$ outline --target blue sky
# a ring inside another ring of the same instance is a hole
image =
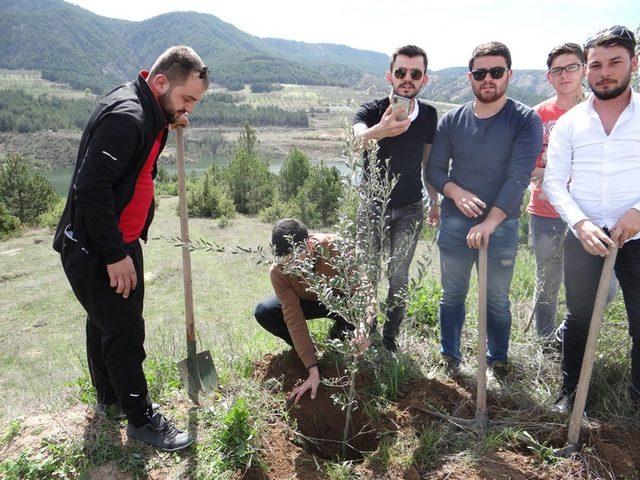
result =
[[[338,43],[357,48],[389,53],[397,46],[412,43],[422,46],[427,51],[430,61],[430,68],[439,69],[444,67],[465,65],[472,50],[477,44],[491,40],[498,40],[507,44],[512,53],[514,68],[545,68],[546,53],[555,45],[568,41],[582,43],[591,33],[614,24],[623,24],[635,30],[640,24],[640,0],[541,0],[535,1],[477,0],[409,0],[383,3],[370,0],[277,1],[241,0],[183,0],[178,2],[166,0],[141,1],[121,0],[72,0],[72,3],[104,16],[134,20],[141,20],[174,10],[189,10],[212,14],[248,33],[262,37],[273,37],[312,42]]]

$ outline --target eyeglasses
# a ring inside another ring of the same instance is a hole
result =
[[[421,79],[423,76],[422,70],[418,69],[411,69],[409,70],[405,68],[398,68],[394,71],[394,75],[397,79],[401,80],[405,78],[409,71],[411,79],[416,81]]]
[[[565,71],[568,73],[572,73],[578,71],[581,67],[582,65],[577,63],[573,63],[567,65],[563,67],[555,67],[550,69],[548,73],[552,76],[560,76]]]
[[[634,35],[629,29],[623,26],[617,25],[598,32],[587,39],[584,44],[584,49],[588,49],[594,46],[594,45],[600,38],[605,37],[620,37],[620,39],[626,42],[630,42],[634,47],[636,42]]]
[[[206,79],[209,71],[209,67],[206,66],[205,65],[199,73],[199,78],[201,79]]]
[[[471,72],[472,76],[475,81],[483,81],[488,73],[492,79],[496,80],[502,78],[508,69],[504,67],[494,67],[490,69],[478,69]]]

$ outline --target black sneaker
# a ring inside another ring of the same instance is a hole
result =
[[[135,427],[130,424],[127,427],[127,433],[128,437],[141,441],[159,450],[166,451],[175,451],[183,449],[187,447],[193,443],[193,439],[188,432],[184,432],[179,430],[175,427],[159,412],[155,412],[149,419],[147,423],[139,427]]]
[[[398,351],[398,347],[396,339],[392,337],[384,336],[382,338],[382,344],[387,351],[391,353],[395,353]]]
[[[454,377],[460,374],[460,368],[459,366],[460,362],[452,356],[445,354],[441,354],[441,364],[448,376]]]
[[[121,404],[118,402],[109,404],[97,403],[94,408],[94,416],[102,419],[106,419],[120,421],[126,419],[126,414],[122,408]],[[154,402],[152,405],[152,409],[155,413],[160,407],[160,405]]]
[[[505,361],[495,360],[489,366],[496,378],[506,378],[511,372],[511,368],[508,362]]]
[[[554,413],[559,415],[566,416],[571,415],[575,398],[575,391],[570,393],[562,393],[558,399],[554,403],[550,410]]]

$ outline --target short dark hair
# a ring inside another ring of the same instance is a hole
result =
[[[149,74],[149,78],[153,78],[159,74],[164,74],[172,85],[180,85],[186,82],[189,77],[192,73],[197,73],[202,80],[207,86],[209,85],[208,68],[197,54],[191,47],[185,46],[172,46],[160,55],[152,67]]]
[[[493,41],[485,43],[479,45],[475,48],[469,61],[469,70],[472,71],[475,59],[486,56],[502,56],[506,61],[507,69],[511,70],[511,55],[507,46],[500,42]]]
[[[570,43],[564,43],[553,48],[549,53],[547,59],[547,67],[550,68],[552,63],[555,58],[561,55],[568,54],[572,54],[576,56],[580,61],[583,65],[585,62],[585,57],[584,53],[582,49],[578,44],[569,42]]]
[[[614,26],[601,30],[590,37],[585,41],[584,48],[585,57],[587,57],[590,49],[602,46],[607,47],[620,46],[626,49],[631,57],[635,56],[636,40],[632,31],[626,27],[619,25],[614,25]]]
[[[275,249],[275,256],[280,257],[286,255],[292,251],[292,240],[294,245],[305,241],[309,236],[307,228],[301,221],[295,218],[284,218],[279,220],[274,224],[271,243]]]
[[[412,58],[412,57],[421,56],[423,57],[425,74],[426,73],[428,64],[428,60],[426,52],[421,48],[417,46],[413,45],[406,45],[396,49],[391,55],[390,66],[390,71],[393,71],[393,66],[398,55],[403,55]]]

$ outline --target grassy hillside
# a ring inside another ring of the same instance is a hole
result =
[[[305,372],[283,343],[266,334],[251,316],[256,303],[271,292],[266,267],[250,256],[201,252],[193,253],[194,285],[199,349],[210,349],[221,378],[221,390],[199,409],[190,404],[179,383],[173,362],[184,356],[182,315],[183,311],[180,250],[169,240],[154,237],[144,248],[145,258],[147,353],[145,368],[152,394],[181,427],[187,426],[198,439],[198,444],[181,455],[164,455],[124,438],[122,422],[96,419],[91,411],[92,395],[86,371],[84,349],[84,314],[68,287],[56,254],[50,249],[51,233],[39,229],[0,244],[3,269],[0,280],[6,294],[0,300],[0,468],[6,479],[55,478],[131,479],[135,478],[252,479],[357,479],[477,478],[544,479],[637,478],[640,461],[640,416],[624,397],[629,368],[626,323],[620,297],[609,307],[594,373],[590,415],[597,420],[584,427],[586,448],[570,461],[554,456],[553,448],[564,444],[563,420],[552,416],[546,410],[555,398],[560,374],[557,358],[543,356],[534,338],[521,332],[531,310],[533,258],[526,246],[519,250],[511,297],[514,320],[510,353],[514,371],[506,380],[489,379],[490,430],[481,436],[472,425],[474,406],[476,286],[473,280],[468,302],[468,322],[463,338],[464,359],[461,377],[449,378],[438,361],[437,305],[439,296],[437,251],[431,231],[419,245],[418,255],[427,266],[424,290],[413,295],[400,340],[402,353],[394,358],[377,353],[361,364],[357,417],[367,435],[357,462],[326,458],[333,444],[322,441],[329,428],[340,427],[342,414],[331,398],[341,399],[340,358],[322,345],[321,371],[326,378],[335,375],[333,386],[322,384],[316,401],[306,399],[294,407],[284,399]],[[205,220],[191,220],[192,238],[203,237],[224,246],[266,244],[271,226],[241,215],[224,230]],[[151,234],[177,236],[176,198],[162,198]],[[309,323],[314,338],[321,346],[330,322],[320,320]]]
[[[341,46],[312,45],[286,41],[267,41],[246,33],[212,15],[189,12],[175,12],[157,16],[141,22],[132,22],[103,17],[61,0],[30,1],[2,0],[0,4],[0,68],[41,70],[45,78],[57,82],[66,83],[77,89],[89,88],[97,94],[115,85],[129,79],[141,68],[149,68],[160,52],[174,44],[186,44],[192,46],[212,68],[214,80],[229,87],[240,88],[246,83],[285,82],[308,84],[346,85],[357,82],[365,72],[377,71],[387,56],[373,52],[365,52]],[[303,53],[323,49],[323,61],[319,65],[315,56]],[[354,56],[354,65],[347,65],[344,55]]]

